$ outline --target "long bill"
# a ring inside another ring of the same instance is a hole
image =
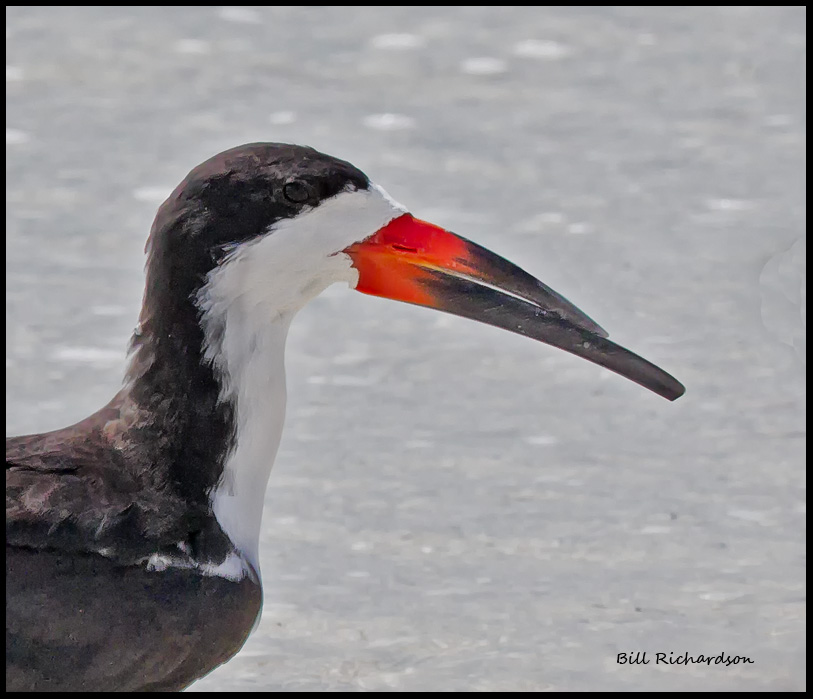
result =
[[[685,392],[684,386],[673,377],[650,362],[609,340],[605,331],[569,301],[517,266],[483,247],[434,225],[403,214],[363,241],[349,246],[346,250],[359,274],[358,291],[440,310],[495,326],[557,347],[608,369],[670,400],[675,400]]]

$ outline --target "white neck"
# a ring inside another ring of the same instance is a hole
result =
[[[405,211],[375,185],[368,190],[344,192],[293,219],[278,222],[266,235],[236,247],[228,258],[211,272],[197,298],[206,337],[205,358],[213,363],[221,383],[221,399],[234,405],[236,423],[235,446],[225,463],[223,476],[210,495],[217,521],[242,556],[259,573],[258,545],[266,486],[282,434],[286,400],[284,352],[288,329],[295,313],[329,285],[342,280],[354,288],[359,278],[348,255],[341,251],[354,242],[365,239]]]
[[[231,377],[236,394],[232,397],[236,408],[236,445],[225,465],[222,479],[211,495],[214,513],[220,525],[236,547],[259,574],[260,570],[258,555],[259,537],[266,487],[279,445],[284,424],[286,401],[286,383],[284,361],[285,344],[292,315],[280,315],[271,322],[259,327],[253,336],[252,351],[240,358],[244,361],[235,362],[238,372]],[[251,322],[250,318],[240,317],[242,311],[234,309],[227,322],[243,325]]]

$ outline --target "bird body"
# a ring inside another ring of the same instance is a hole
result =
[[[145,295],[122,389],[107,406],[78,424],[52,433],[7,438],[7,689],[21,691],[180,690],[236,654],[258,621],[262,600],[259,542],[264,495],[283,429],[286,397],[284,355],[287,332],[297,311],[330,284],[341,282],[366,293],[427,306],[484,322],[548,343],[611,369],[674,401],[684,388],[661,369],[608,340],[605,332],[567,300],[519,268],[470,241],[413,217],[353,165],[301,146],[262,143],[243,146],[221,153],[195,168],[160,207],[149,237]]]

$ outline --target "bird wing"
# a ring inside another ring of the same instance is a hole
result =
[[[50,550],[99,553],[122,562],[135,562],[159,549],[185,539],[188,531],[181,515],[186,505],[168,489],[143,483],[144,476],[129,468],[124,454],[105,435],[104,428],[116,408],[107,407],[77,424],[54,432],[6,438],[6,527],[7,545]]]

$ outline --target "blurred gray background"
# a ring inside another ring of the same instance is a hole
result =
[[[238,657],[195,685],[198,690],[757,690],[804,689],[805,220],[806,10],[789,8],[70,8],[7,8],[7,432],[12,434],[63,427],[100,407],[117,389],[140,303],[144,242],[159,201],[200,161],[227,147],[258,140],[304,143],[353,162],[416,214],[477,241],[520,264],[582,307],[623,343],[678,376],[689,390],[674,404],[581,360],[517,336],[439,313],[331,288],[299,315],[288,344],[289,405],[286,430],[268,492],[261,547],[266,599],[262,623]],[[754,664],[731,666],[618,665],[617,652],[748,655]]]

